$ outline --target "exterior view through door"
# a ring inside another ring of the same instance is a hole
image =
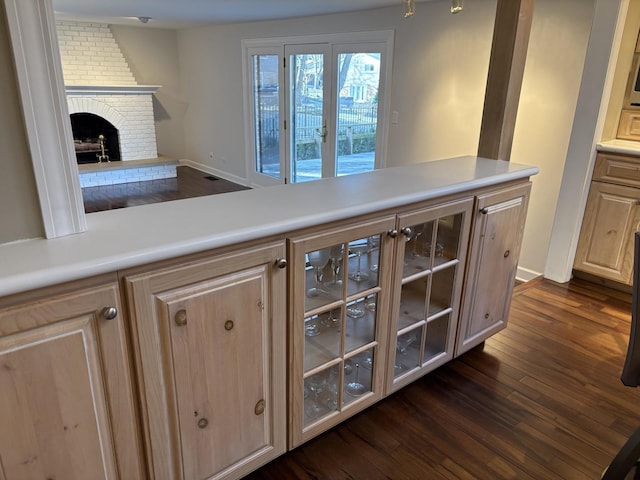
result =
[[[327,177],[366,172],[382,166],[381,152],[387,135],[379,135],[384,129],[379,107],[382,103],[386,43],[332,44],[328,43],[283,44],[279,53],[273,48],[249,48],[251,95],[250,120],[253,137],[251,153],[252,182],[256,185],[271,185],[281,183],[298,183]]]

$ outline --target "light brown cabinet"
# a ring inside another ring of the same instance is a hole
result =
[[[598,154],[586,206],[574,264],[575,270],[627,285],[632,284],[634,233],[640,228],[640,158],[628,156],[608,154]]]
[[[456,356],[476,346],[492,335],[506,327],[518,262],[531,184],[521,185],[480,195],[476,199],[469,254],[469,262],[464,291],[464,298],[456,346]]]
[[[397,228],[401,234],[396,241],[394,280],[392,294],[389,359],[387,369],[388,392],[397,390],[453,358],[458,322],[461,291],[464,274],[473,203],[473,197],[465,198],[444,204],[399,214]]]
[[[145,479],[139,441],[127,347],[124,315],[117,286],[114,282],[61,295],[49,294],[44,298],[12,299],[10,307],[5,298],[0,305],[0,433],[0,461],[3,479],[10,480],[42,478],[87,479]]]
[[[334,226],[327,226],[304,235],[294,236],[289,245],[291,298],[290,303],[289,334],[290,366],[289,374],[290,410],[289,431],[290,447],[294,447],[335,425],[382,398],[385,388],[388,320],[386,316],[392,267],[393,243],[386,233],[395,228],[395,215],[386,215],[373,220]]]
[[[155,480],[237,479],[332,427],[488,338],[506,325],[531,185],[524,179],[469,191],[290,232],[286,237],[265,239],[143,266],[74,285],[0,299],[0,463],[4,480],[40,478]],[[612,164],[602,176],[619,176],[629,165]]]
[[[285,385],[286,370],[285,289],[285,251],[283,242],[219,254],[139,274],[123,275],[131,309],[139,368],[143,415],[150,469],[153,479],[238,478],[284,452],[286,448],[285,416],[286,410]]]

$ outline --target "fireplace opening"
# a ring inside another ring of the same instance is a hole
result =
[[[107,120],[100,116],[89,113],[75,113],[70,115],[76,156],[78,164],[96,163],[103,161],[116,161],[121,160],[120,155],[120,146],[119,142],[118,129]]]

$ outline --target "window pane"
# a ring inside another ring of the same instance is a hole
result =
[[[291,110],[290,114],[292,135],[291,156],[291,182],[296,183],[314,180],[322,178],[322,150],[324,139],[323,119],[324,93],[323,83],[324,59],[324,54],[295,54],[290,56],[290,64],[294,67],[291,71],[290,87],[291,91]]]
[[[337,131],[336,146],[337,150],[336,169],[336,175],[344,175],[369,171],[375,169],[375,155],[378,112],[378,97],[380,74],[380,53],[343,53],[338,56],[338,79]]]
[[[279,96],[278,73],[278,55],[253,55],[253,81],[254,122],[255,162],[256,172],[262,173],[278,179],[281,177],[280,166],[279,135]]]

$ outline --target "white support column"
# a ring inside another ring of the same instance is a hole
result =
[[[86,231],[86,222],[74,150],[56,33],[53,8],[50,0],[3,0],[6,10],[23,111],[46,237],[53,238]]]
[[[550,242],[544,274],[546,278],[562,283],[570,280],[584,211],[596,154],[596,145],[602,134],[616,62],[629,0],[596,0],[593,20],[574,120]]]

